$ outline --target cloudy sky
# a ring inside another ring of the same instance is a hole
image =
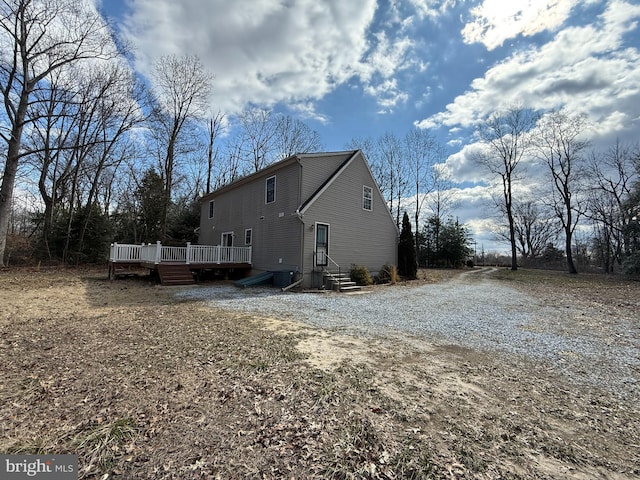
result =
[[[157,0],[97,0],[102,11],[134,48],[135,68],[144,76],[150,72],[152,62],[164,54],[196,53],[215,76],[212,106],[230,115],[250,106],[263,106],[301,118],[320,133],[326,150],[343,150],[351,139],[393,132],[401,136],[415,126],[429,129],[448,148],[448,168],[463,187],[457,214],[477,231],[479,243],[490,242],[490,235],[480,232],[483,218],[492,214],[481,201],[483,174],[469,162],[466,153],[474,149],[473,130],[479,121],[500,106],[517,103],[541,110],[566,106],[574,113],[585,113],[597,128],[593,132],[594,145],[606,145],[618,139],[625,142],[640,140],[640,2],[634,0]]]

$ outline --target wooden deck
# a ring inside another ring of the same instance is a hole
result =
[[[159,242],[155,244],[143,244],[139,245],[115,243],[111,245],[109,261],[109,278],[130,274],[136,270],[143,268],[152,271],[157,271],[163,285],[173,285],[194,283],[192,274],[207,269],[251,269],[251,247],[232,247],[188,244],[184,247],[164,246]]]

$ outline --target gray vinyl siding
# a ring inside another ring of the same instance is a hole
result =
[[[320,157],[304,157],[299,160],[302,167],[301,197],[303,201],[309,199],[345,161],[353,155],[353,151],[330,155]]]
[[[358,155],[349,165],[307,209],[304,216],[306,226],[305,233],[305,265],[313,266],[313,257],[315,238],[310,226],[316,222],[330,224],[329,241],[329,256],[338,263],[343,270],[350,270],[353,265],[364,265],[372,272],[377,272],[385,263],[397,264],[397,247],[398,231],[383,199],[373,180],[362,156]],[[373,187],[373,199],[372,212],[362,209],[363,184]],[[335,269],[330,264],[329,269]],[[304,271],[310,271],[307,266]]]
[[[252,229],[252,261],[254,272],[286,270],[303,273],[304,286],[318,287],[321,267],[315,267],[315,222],[329,224],[329,255],[346,271],[356,264],[365,266],[373,273],[386,263],[397,264],[398,231],[362,154],[351,151],[316,154],[303,154],[272,165],[263,171],[224,187],[204,197],[201,206],[200,244],[219,245],[222,232],[234,232],[234,246],[244,246],[245,229]],[[276,175],[276,198],[275,203],[265,204],[266,178]],[[373,188],[372,211],[363,210],[363,184]],[[215,200],[214,218],[209,218],[209,200]],[[302,211],[302,218],[295,212]]]
[[[276,172],[271,171],[257,176],[235,188],[223,189],[219,195],[211,194],[203,201],[201,215],[200,244],[220,245],[222,232],[234,231],[234,246],[244,246],[244,234],[246,229],[252,228],[252,262],[254,270],[295,270],[300,268],[301,223],[295,213],[299,203],[299,176],[300,168],[297,163],[291,163]],[[265,199],[266,178],[276,175],[276,189],[275,202],[266,204]],[[209,202],[215,200],[214,219],[209,219]]]

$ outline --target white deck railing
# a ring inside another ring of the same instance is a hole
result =
[[[252,251],[251,247],[238,247],[195,245],[187,243],[186,247],[178,247],[162,246],[160,242],[154,244],[146,244],[138,245],[113,243],[110,248],[110,262],[140,262],[157,264],[162,263],[176,263],[219,264],[238,263],[251,264],[251,257]]]

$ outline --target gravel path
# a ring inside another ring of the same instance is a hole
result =
[[[303,293],[285,293],[269,288],[257,288],[242,290],[232,286],[197,287],[179,292],[178,297],[204,299],[215,307],[265,316],[298,320],[322,329],[338,330],[343,333],[361,335],[381,335],[412,334],[440,344],[451,344],[474,349],[512,354],[547,363],[576,382],[608,388],[614,394],[631,399],[638,399],[638,373],[640,369],[640,340],[634,330],[632,319],[620,318],[605,328],[590,329],[582,326],[584,322],[570,322],[572,316],[586,314],[563,306],[549,306],[539,299],[493,281],[486,274],[491,272],[486,269],[464,274],[450,282],[407,287],[401,286],[376,288],[372,293],[358,295]]]

